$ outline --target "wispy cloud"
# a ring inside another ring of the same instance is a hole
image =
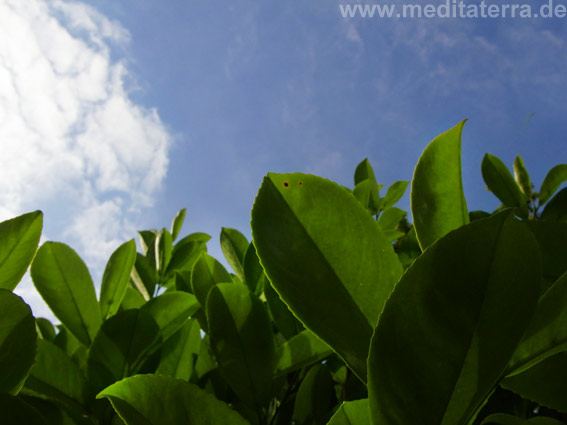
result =
[[[142,211],[150,206],[166,175],[168,164],[168,152],[172,138],[156,111],[137,104],[131,99],[128,89],[129,74],[126,60],[115,57],[128,50],[129,33],[117,23],[109,20],[91,7],[79,2],[32,0],[5,0],[0,3],[0,200],[0,219],[6,219],[29,210],[42,209],[45,213],[46,230],[51,237],[64,241],[75,248],[98,274],[109,254],[122,241],[132,236]]]

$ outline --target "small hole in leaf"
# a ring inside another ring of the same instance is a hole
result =
[[[289,184],[287,181],[283,183],[283,186],[287,188],[288,186],[289,188]]]
[[[299,181],[298,184],[298,186],[302,186],[303,182],[301,181]]]

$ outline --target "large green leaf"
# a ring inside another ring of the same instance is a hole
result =
[[[199,353],[201,344],[200,329],[198,321],[194,319],[188,321],[170,338],[163,344],[160,362],[155,373],[168,375],[180,379],[189,380],[193,374],[194,364],[194,360]]]
[[[6,394],[0,393],[0,425],[49,425],[45,420],[38,410],[20,398]]]
[[[310,365],[314,363],[322,360],[332,354],[332,349],[309,330],[304,330],[287,341],[279,347],[276,352],[276,356],[277,362],[275,372],[275,376],[283,375]]]
[[[482,425],[564,425],[563,422],[553,418],[547,417],[536,417],[526,420],[513,416],[506,414],[500,413],[496,413],[491,415],[483,420]]]
[[[97,398],[109,398],[114,408],[127,425],[162,425],[166,424],[203,425],[250,425],[239,414],[232,410],[224,403],[195,385],[163,375],[140,375],[120,381],[101,392]]]
[[[534,366],[520,374],[513,376],[502,381],[501,385],[505,388],[514,392],[526,399],[534,401],[543,406],[567,413],[567,381],[565,378],[567,375],[567,352],[560,352],[540,362]]]
[[[467,424],[497,383],[530,321],[537,304],[541,268],[537,243],[531,232],[508,212],[490,218],[475,221],[449,234],[427,249],[404,274],[385,307],[373,337],[369,360],[369,395],[372,423],[376,425],[404,424],[459,425]]]
[[[195,263],[201,254],[206,251],[206,244],[202,241],[191,241],[184,244],[177,249],[174,249],[172,257],[165,274],[165,279],[168,279],[174,276],[175,272],[182,271],[191,271]]]
[[[354,401],[344,402],[339,408],[328,423],[328,425],[370,425],[368,398]]]
[[[211,288],[218,283],[225,282],[231,282],[232,280],[230,275],[223,265],[214,258],[206,253],[202,253],[196,262],[191,273],[191,286],[194,293],[202,307],[205,308],[206,304],[207,296]]]
[[[168,291],[144,304],[141,309],[151,315],[160,328],[160,330],[163,341],[167,340],[173,334],[200,308],[198,301],[194,295],[186,292],[178,291]]]
[[[180,210],[179,210],[174,219],[173,220],[171,227],[171,232],[172,240],[174,241],[176,240],[178,236],[185,219],[186,213],[186,209],[184,208]]]
[[[366,361],[372,331],[384,304],[400,275],[402,268],[391,246],[375,221],[352,195],[336,184],[322,178],[303,174],[270,174],[264,180],[256,199],[252,213],[252,230],[257,253],[269,279],[283,300],[301,321],[339,354],[362,380],[366,381]]]
[[[391,207],[399,201],[404,194],[406,190],[409,183],[408,181],[397,181],[391,185],[388,189],[381,206],[383,209]]]
[[[469,219],[466,201],[464,196],[461,171],[461,135],[465,120],[446,132],[436,137],[426,148],[419,159],[413,177],[411,191],[411,209],[418,241],[423,250],[437,240],[451,231],[468,223]]]
[[[119,312],[104,322],[91,347],[88,360],[88,376],[90,389],[95,394],[113,383],[138,372],[151,350],[160,340],[159,327],[149,314],[141,310],[128,310]]]
[[[42,230],[43,216],[42,211],[35,211],[0,223],[0,288],[7,289],[11,291],[16,287],[25,273],[37,249]]]
[[[256,405],[264,405],[270,400],[272,389],[272,377],[275,366],[275,349],[271,323],[265,305],[242,284],[228,283],[220,283],[211,289],[208,295],[206,309],[211,339],[211,345],[222,374],[235,393],[244,401]]]
[[[85,379],[79,367],[67,356],[63,350],[54,344],[44,340],[38,340],[38,348],[34,365],[22,391],[22,394],[29,395],[54,402],[65,409],[75,417],[81,417],[85,412]]]
[[[97,301],[94,286],[87,267],[75,251],[65,244],[56,242],[45,242],[38,251],[31,268],[31,274],[34,285],[54,314],[75,336],[82,343],[89,346],[97,333],[102,321],[99,305]]]
[[[527,198],[502,160],[495,156],[487,153],[484,157],[481,166],[482,176],[489,190],[493,192],[496,197],[502,202],[504,206],[512,208],[518,208],[518,214],[523,217],[527,217],[529,213],[528,209]]]
[[[244,258],[243,269],[246,285],[249,287],[250,291],[258,295],[262,293],[265,285],[269,285],[263,269],[260,263],[253,243],[250,243]]]
[[[561,275],[567,271],[567,245],[565,242],[567,239],[567,223],[546,222],[539,220],[530,220],[526,222],[538,241],[543,257],[543,276],[545,280],[544,285],[542,289],[546,289],[558,279]]]
[[[226,228],[222,228],[220,239],[221,248],[227,261],[239,278],[243,281],[245,280],[244,273],[244,258],[249,245],[248,241],[244,235],[236,229]]]
[[[557,190],[563,182],[567,181],[567,164],[560,164],[553,167],[547,174],[544,180],[540,189],[539,196],[539,202],[541,206],[551,198],[551,197]]]
[[[136,257],[136,245],[134,240],[130,240],[122,245],[114,251],[107,263],[102,279],[100,301],[101,314],[103,319],[114,315],[118,310],[126,292],[132,269],[135,263]]]
[[[163,228],[156,236],[155,245],[155,254],[156,270],[159,276],[163,275],[172,257],[173,241],[171,233],[167,229]]]
[[[36,343],[37,337],[35,329],[35,321],[30,308],[20,297],[5,289],[0,289],[0,393],[5,392],[16,395],[27,378],[33,363],[36,350]]]
[[[567,320],[567,271],[540,299],[536,310],[528,328],[525,333],[508,366],[508,375],[514,375],[559,352],[567,350],[567,328],[565,324]]]
[[[303,325],[299,321],[293,314],[285,303],[281,299],[278,293],[273,289],[272,285],[268,281],[264,288],[264,296],[266,299],[270,315],[277,329],[286,340],[290,339],[304,329]]]
[[[148,301],[154,293],[157,282],[157,275],[155,270],[150,263],[147,257],[137,253],[134,267],[131,273],[131,281],[133,285],[138,291],[145,301]]]

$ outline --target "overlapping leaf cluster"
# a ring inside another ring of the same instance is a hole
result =
[[[180,210],[169,229],[140,231],[140,253],[133,239],[123,244],[111,255],[103,275],[98,298],[87,266],[70,246],[52,241],[39,246],[43,214],[37,211],[0,223],[0,424],[80,425],[271,424],[388,425],[567,424],[567,188],[559,189],[567,179],[567,163],[552,168],[537,192],[519,155],[514,162],[514,177],[501,160],[487,153],[481,166],[486,185],[503,203],[495,212],[468,211],[461,176],[461,137],[464,121],[431,142],[420,157],[411,184],[411,225],[405,212],[395,206],[410,182],[394,182],[384,194],[367,159],[356,167],[353,190],[316,176],[301,174],[267,174],[252,209],[252,242],[235,229],[223,228],[219,239],[229,269],[206,252],[210,236],[199,232],[180,238],[186,210]],[[44,318],[34,318],[26,303],[12,292],[29,267],[34,284],[61,324],[54,325]]]

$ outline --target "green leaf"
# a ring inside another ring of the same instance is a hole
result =
[[[30,308],[20,297],[5,289],[0,289],[0,392],[6,392],[13,395],[17,394],[27,378],[33,363],[36,350],[36,343],[37,337],[35,329],[35,321]]]
[[[156,236],[155,245],[155,252],[156,270],[158,275],[162,275],[166,269],[169,263],[172,258],[173,241],[172,236],[167,229],[163,228]]]
[[[163,344],[161,358],[156,373],[161,374],[168,375],[178,379],[183,379],[188,381],[192,376],[194,367],[194,361],[200,350],[201,341],[199,324],[197,320],[193,319],[188,321],[170,338]]]
[[[165,275],[165,280],[173,277],[176,272],[183,271],[191,271],[195,263],[201,254],[206,251],[206,244],[201,241],[195,241],[191,242],[184,243],[179,249],[174,250],[174,252],[166,272]]]
[[[156,239],[158,234],[158,230],[147,230],[138,232],[140,239],[140,243],[143,253],[146,257],[149,262],[152,269],[156,269],[156,254],[155,250],[156,244]]]
[[[140,375],[123,380],[102,391],[96,398],[108,398],[117,412],[127,425],[151,425],[176,424],[215,425],[219,424],[228,425],[250,425],[240,415],[232,410],[224,403],[195,385],[166,376],[156,375]]]
[[[243,270],[246,284],[252,293],[259,295],[262,293],[265,285],[269,285],[263,269],[260,263],[253,243],[250,243],[244,258]]]
[[[332,349],[309,330],[304,330],[287,341],[278,348],[275,355],[277,361],[275,371],[275,376],[284,375],[315,363],[324,359],[333,353]]]
[[[206,253],[202,253],[196,262],[191,273],[191,286],[194,293],[202,307],[205,308],[206,304],[207,296],[211,288],[218,283],[225,282],[231,282],[232,280],[230,275],[223,265],[214,258]]]
[[[185,219],[186,213],[186,209],[184,208],[180,209],[173,220],[171,227],[171,232],[172,240],[174,241],[176,240],[178,236]]]
[[[138,290],[131,287],[127,287],[125,294],[120,307],[120,310],[136,309],[141,307],[147,302],[142,295]]]
[[[541,219],[546,221],[567,223],[567,188],[565,188],[560,191],[548,202],[541,215]]]
[[[293,415],[294,423],[299,425],[322,424],[326,424],[331,415],[331,410],[334,404],[333,382],[327,365],[318,364],[310,368],[300,385],[296,395]]]
[[[366,157],[365,159],[360,162],[357,166],[355,170],[354,178],[354,182],[355,186],[363,181],[368,179],[375,183],[376,183],[376,179],[375,174],[369,161]]]
[[[567,272],[540,298],[533,317],[508,366],[507,375],[514,375],[559,352],[567,350],[567,329],[565,325],[567,318]]]
[[[403,236],[405,234],[398,229],[401,221],[406,217],[407,213],[399,208],[393,207],[388,207],[382,211],[378,220],[378,224],[382,230],[389,241],[394,241]]]
[[[245,402],[260,406],[265,405],[270,399],[272,391],[272,377],[275,366],[275,353],[271,322],[263,303],[242,284],[226,283],[220,283],[210,290],[207,300],[206,309],[211,339],[211,345],[222,374],[235,393]]]
[[[272,285],[268,281],[264,288],[264,295],[266,299],[270,314],[277,328],[283,337],[287,340],[299,333],[304,327],[293,314],[285,303],[281,299],[277,292],[273,289]]]
[[[0,223],[0,289],[7,289],[11,291],[16,287],[25,273],[37,249],[42,230],[43,216],[42,211],[35,211]]]
[[[3,412],[0,416],[0,425],[49,425],[45,420],[38,410],[20,398],[6,394],[0,393],[0,412]]]
[[[468,212],[463,190],[461,170],[461,135],[466,119],[456,126],[435,138],[426,148],[419,159],[413,176],[411,192],[411,209],[418,241],[422,250],[424,250],[438,239],[469,222]]]
[[[200,242],[204,244],[210,240],[211,236],[205,233],[197,232],[188,235],[183,238],[176,243],[173,248],[173,255],[174,255],[176,251],[186,244],[192,242]]]
[[[518,394],[524,398],[538,403],[543,406],[567,413],[567,382],[564,378],[567,374],[567,352],[561,352],[540,362],[524,372],[506,379],[501,382],[501,386]]]
[[[545,280],[552,284],[564,273],[567,271],[567,246],[565,242],[567,239],[567,223],[562,223],[548,222],[537,220],[528,220],[527,224],[539,243],[540,249],[543,255],[543,276]],[[546,284],[543,289],[547,289],[550,285]]]
[[[55,339],[56,335],[55,329],[49,320],[44,318],[35,318],[35,326],[37,333],[38,337],[47,340],[51,342]]]
[[[531,423],[520,418],[510,415],[502,413],[496,413],[498,414],[493,414],[489,416],[482,421],[481,425],[528,425]]]
[[[75,417],[81,417],[85,412],[85,379],[79,367],[66,355],[64,351],[54,344],[40,339],[34,365],[22,391],[22,394],[37,397],[46,400],[52,401],[64,408]]]
[[[226,228],[222,228],[220,239],[221,248],[228,263],[242,282],[245,280],[243,267],[245,255],[249,245],[249,243],[245,236],[236,229]]]
[[[139,372],[152,348],[160,341],[159,327],[149,314],[141,310],[127,310],[118,313],[105,321],[91,347],[88,360],[88,374],[89,386],[95,394],[115,382]]]
[[[563,182],[567,181],[567,164],[560,164],[553,167],[547,174],[544,180],[540,189],[539,196],[539,205],[542,205],[550,199],[551,197],[557,190]]]
[[[381,205],[381,201],[379,195],[379,187],[376,182],[370,179],[367,179],[357,183],[352,193],[357,200],[372,214],[377,214],[380,209]]]
[[[339,354],[351,367],[361,380],[366,381],[366,361],[372,331],[384,304],[400,275],[402,268],[391,246],[375,221],[352,195],[328,180],[305,174],[270,174],[264,180],[256,199],[252,213],[252,230],[257,253],[268,277],[281,298],[301,321]]]
[[[368,399],[360,399],[362,400],[351,401],[342,403],[327,425],[370,425]]]
[[[509,213],[502,213],[487,219],[479,220],[450,233],[428,248],[404,274],[387,303],[374,333],[369,359],[369,395],[372,423],[377,425],[404,424],[466,425],[497,383],[529,323],[537,304],[541,268],[537,243],[529,230]]]
[[[107,264],[103,275],[101,287],[100,304],[102,318],[105,319],[115,314],[118,310],[124,296],[136,258],[136,245],[134,240],[130,240],[117,248],[111,256]]]
[[[532,184],[529,175],[522,159],[518,154],[514,161],[513,167],[514,171],[514,177],[516,182],[526,197],[530,197],[532,194]]]
[[[149,301],[140,309],[151,315],[160,328],[162,339],[164,342],[166,340],[185,324],[185,323],[200,307],[196,297],[192,294],[186,292],[176,291],[168,291]]]
[[[31,275],[34,285],[54,314],[75,336],[82,343],[89,346],[94,338],[102,322],[100,310],[92,280],[87,267],[75,251],[65,244],[56,242],[45,242],[38,251],[31,268]]]
[[[385,209],[391,207],[399,201],[404,194],[406,190],[409,183],[408,181],[397,181],[389,187],[381,205],[382,209]]]
[[[527,197],[523,194],[520,188],[516,183],[510,172],[504,163],[497,157],[487,153],[483,159],[481,167],[483,178],[489,190],[493,192],[496,197],[502,202],[504,206],[512,208],[517,207],[519,215],[526,218],[529,214],[527,201]]]

